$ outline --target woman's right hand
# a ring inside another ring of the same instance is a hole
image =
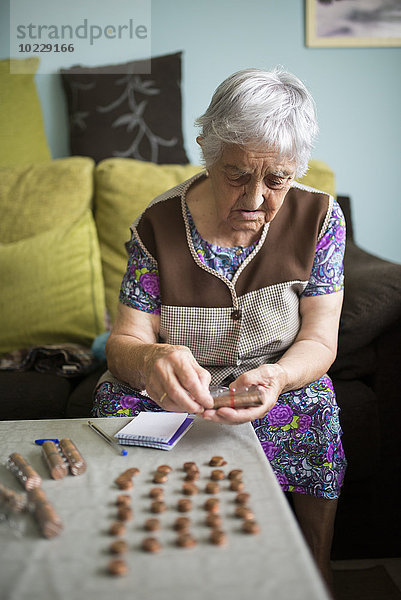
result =
[[[213,407],[213,401],[209,391],[211,376],[207,370],[200,366],[189,349],[184,346],[164,344],[155,344],[146,346],[144,358],[144,367],[146,390],[149,396],[165,410],[176,412],[184,412],[201,413]]]
[[[120,303],[111,334],[106,345],[106,353],[109,369],[118,379],[125,381],[133,388],[146,390],[150,397],[164,409],[169,411],[201,413],[214,405],[209,392],[210,373],[199,365],[189,349],[183,346],[158,343],[160,327],[160,315],[152,314],[137,310]]]

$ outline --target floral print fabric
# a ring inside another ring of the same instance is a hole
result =
[[[346,461],[341,440],[342,433],[339,421],[339,409],[336,403],[334,390],[330,378],[326,375],[318,380],[301,389],[291,391],[280,395],[276,404],[262,419],[255,420],[252,424],[264,451],[274,471],[283,491],[292,491],[330,499],[338,498],[346,469]]]
[[[312,296],[336,292],[343,289],[344,278],[343,271],[343,260],[345,249],[346,233],[346,229],[344,217],[338,202],[334,201],[332,213],[329,225],[325,234],[317,244],[312,271],[308,284],[302,295],[305,296]]]
[[[119,299],[122,303],[142,311],[155,314],[160,314],[160,291],[158,271],[139,245],[134,239],[127,243],[127,248],[129,255],[127,268],[122,281]]]
[[[138,391],[121,382],[116,383],[104,382],[98,386],[95,395],[95,400],[92,411],[92,416],[97,417],[132,417],[136,416],[143,411],[162,411],[163,409],[149,398]]]

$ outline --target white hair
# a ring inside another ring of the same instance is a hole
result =
[[[204,162],[208,168],[222,155],[224,144],[237,144],[246,149],[255,149],[261,146],[277,150],[281,155],[296,162],[296,176],[300,177],[306,172],[314,140],[318,132],[315,103],[310,93],[299,79],[290,73],[277,68],[271,71],[265,71],[257,69],[247,69],[234,73],[218,86],[205,113],[195,121],[195,125],[201,128],[201,144]]]

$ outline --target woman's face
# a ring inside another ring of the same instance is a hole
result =
[[[209,172],[214,207],[220,230],[229,235],[230,232],[242,232],[246,235],[259,232],[265,224],[273,220],[281,206],[295,176],[296,166],[295,162],[281,157],[275,151],[263,150],[248,151],[236,145],[226,145],[220,159],[210,167]]]

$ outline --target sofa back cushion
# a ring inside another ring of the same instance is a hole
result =
[[[0,60],[0,166],[20,165],[25,163],[45,161],[50,159],[50,153],[47,143],[44,128],[40,103],[35,84],[34,77],[39,64],[39,59],[35,57],[26,59],[8,59]],[[18,73],[19,68],[22,72]]]
[[[104,295],[99,246],[91,206],[93,191],[93,160],[81,157],[74,157],[39,164],[0,169],[0,271],[1,290],[0,299],[0,353],[31,346],[69,342],[90,345],[93,339],[104,330]]]
[[[96,168],[95,218],[100,242],[105,287],[106,305],[112,322],[115,318],[121,281],[127,265],[127,255],[124,243],[130,239],[130,232],[129,228],[132,223],[154,197],[201,171],[202,167],[194,165],[159,165],[152,163],[130,159],[115,158],[102,161]]]
[[[310,187],[312,187],[327,193],[333,196],[336,194],[335,183],[335,177],[334,173],[329,166],[325,162],[313,159],[309,161],[309,168],[306,174],[302,178],[298,179],[299,182]]]

